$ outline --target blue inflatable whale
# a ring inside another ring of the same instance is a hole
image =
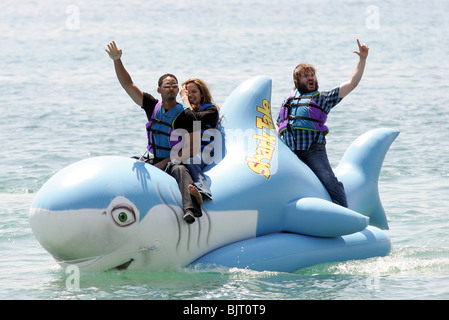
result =
[[[243,82],[228,98],[220,110],[223,116],[220,138],[216,140],[217,160],[205,169],[205,173],[211,185],[213,200],[203,203],[203,216],[190,225],[182,219],[181,196],[176,181],[166,173],[150,165],[131,158],[114,156],[94,157],[77,162],[59,171],[45,183],[36,195],[30,209],[30,225],[37,239],[61,266],[74,264],[85,270],[127,269],[132,270],[166,270],[193,265],[200,266],[217,265],[231,267],[290,272],[316,264],[389,255],[391,245],[389,238],[381,229],[388,229],[385,213],[380,201],[377,184],[382,164],[387,151],[399,133],[389,129],[376,129],[363,134],[349,147],[335,171],[340,181],[344,183],[350,209],[331,203],[328,193],[310,169],[297,158],[282,141],[275,130],[271,113],[271,80],[263,75]]]

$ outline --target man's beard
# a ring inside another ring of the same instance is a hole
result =
[[[177,94],[175,95],[171,94],[167,94],[165,97],[165,100],[168,101],[172,101],[176,100]]]
[[[310,90],[308,88],[306,84],[300,83],[298,88],[299,92],[304,93],[308,93],[318,91],[318,80],[317,82],[316,80],[314,89]]]

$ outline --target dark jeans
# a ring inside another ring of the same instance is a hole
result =
[[[170,164],[166,167],[166,172],[173,176],[178,183],[182,199],[182,203],[184,212],[189,209],[197,212],[197,214],[201,215],[201,208],[199,204],[194,200],[190,193],[188,186],[194,182],[190,174],[188,169],[185,165],[181,164]]]
[[[314,144],[307,150],[295,150],[295,154],[313,171],[324,186],[328,192],[333,202],[347,208],[347,200],[343,184],[336,177],[330,165],[327,155],[326,149],[324,144]]]
[[[193,180],[193,185],[196,186],[199,191],[203,196],[203,200],[205,196],[208,200],[212,200],[212,196],[209,184],[207,180],[202,171],[207,165],[203,162],[199,163],[201,164],[197,164],[189,163],[185,164],[189,171]]]

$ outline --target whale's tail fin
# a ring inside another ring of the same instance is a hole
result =
[[[343,156],[335,172],[339,180],[343,182],[347,196],[349,208],[367,216],[370,218],[370,224],[378,227],[382,229],[388,229],[388,225],[385,212],[381,203],[378,190],[378,183],[380,172],[386,153],[393,142],[399,134],[399,131],[385,128],[368,131],[353,142]]]

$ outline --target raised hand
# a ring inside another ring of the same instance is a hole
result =
[[[369,49],[367,45],[365,44],[361,45],[359,39],[357,39],[357,43],[359,48],[359,51],[353,51],[361,58],[362,58],[366,59],[368,55]]]
[[[184,85],[182,86],[181,87],[179,93],[181,97],[184,104],[188,106],[191,110],[195,110],[194,106],[192,106],[189,100],[188,94],[189,96],[189,91],[187,89],[185,85]]]
[[[179,93],[181,97],[183,100],[188,99],[188,91],[185,85],[181,86]]]
[[[117,46],[113,40],[107,47],[109,48],[104,50],[109,54],[109,56],[112,60],[116,60],[120,59],[122,54],[122,50],[117,48]]]

